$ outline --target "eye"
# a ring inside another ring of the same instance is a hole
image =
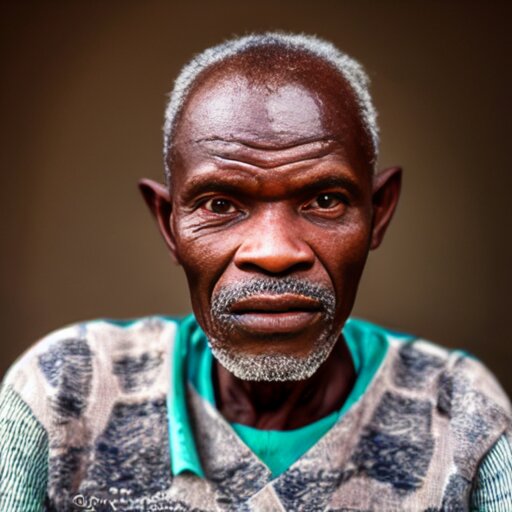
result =
[[[232,202],[227,199],[221,198],[216,197],[208,200],[203,203],[203,208],[213,213],[222,215],[223,214],[227,214],[236,212],[237,210]]]
[[[317,196],[316,196],[314,200],[309,203],[306,207],[308,209],[317,209],[328,210],[333,209],[341,205],[346,205],[346,199],[341,194],[333,193],[323,193]]]

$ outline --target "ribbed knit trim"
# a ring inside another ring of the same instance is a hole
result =
[[[48,437],[46,431],[33,414],[29,407],[12,387],[4,384],[0,390],[0,510],[12,512],[40,512],[43,508],[47,485],[48,471]]]
[[[509,441],[504,434],[498,440],[482,461],[478,473],[478,478],[472,496],[472,510],[482,512],[508,512],[512,511],[512,448]]]

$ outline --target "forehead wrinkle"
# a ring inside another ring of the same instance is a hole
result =
[[[303,162],[311,162],[330,155],[340,149],[336,147],[336,139],[329,137],[325,137],[311,141],[281,145],[264,143],[260,144],[248,143],[238,140],[223,140],[219,138],[202,142],[201,144],[210,156],[222,162],[239,164],[243,166],[256,167],[263,169],[270,169]]]
[[[328,144],[337,142],[338,138],[333,135],[318,136],[320,137],[313,136],[305,138],[300,138],[292,142],[282,143],[270,140],[266,141],[256,140],[244,140],[239,137],[221,137],[215,136],[203,137],[193,140],[194,143],[208,143],[231,144],[235,144],[250,148],[265,150],[283,150],[295,147],[307,145],[311,145],[316,143],[321,144]]]

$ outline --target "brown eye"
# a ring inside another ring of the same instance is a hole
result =
[[[222,198],[212,198],[204,203],[204,208],[209,211],[213,213],[220,214],[224,214],[235,213],[236,209],[232,202],[226,199]]]
[[[343,198],[339,194],[329,193],[324,193],[317,196],[314,201],[310,202],[309,208],[318,209],[331,209],[336,207],[342,203],[344,203]]]

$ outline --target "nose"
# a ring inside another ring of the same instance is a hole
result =
[[[286,274],[296,271],[305,270],[313,266],[315,257],[312,249],[303,239],[297,222],[285,215],[281,211],[274,210],[261,215],[257,219],[253,219],[251,223],[244,232],[244,240],[235,254],[234,262],[240,270],[262,272],[268,274]]]

